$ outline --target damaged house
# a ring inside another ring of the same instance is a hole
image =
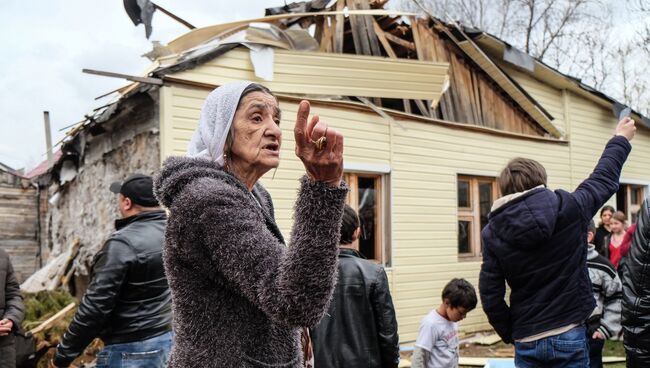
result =
[[[21,173],[0,162],[0,248],[9,254],[18,280],[20,283],[42,266],[42,261],[39,244],[39,189],[34,185]]]
[[[386,267],[397,313],[402,343],[414,342],[421,318],[439,301],[439,291],[452,277],[464,277],[477,286],[481,258],[479,233],[498,194],[495,177],[508,160],[519,155],[536,159],[547,168],[550,188],[574,189],[590,172],[617,122],[613,109],[622,109],[616,101],[516,50],[503,41],[483,32],[431,18],[418,19],[412,14],[382,10],[384,1],[340,0],[327,9],[317,1],[267,10],[267,17],[195,29],[148,54],[154,60],[149,72],[141,77],[125,76],[133,82],[117,92],[114,102],[99,108],[69,132],[61,147],[62,155],[50,171],[39,176],[39,184],[48,192],[47,236],[43,236],[51,255],[48,264],[24,285],[30,289],[65,284],[80,292],[84,289],[92,257],[111,231],[117,213],[109,184],[134,172],[155,173],[166,156],[183,155],[198,121],[203,100],[214,87],[233,80],[248,79],[264,84],[277,94],[283,113],[282,166],[261,180],[274,198],[277,222],[286,236],[290,230],[292,209],[303,168],[293,152],[293,119],[300,99],[308,98],[313,112],[345,134],[345,177],[351,188],[348,202],[359,211],[363,222],[362,253]],[[621,191],[610,203],[630,213],[639,205],[650,184],[650,125],[645,118],[633,112],[639,127],[631,155],[623,173]],[[465,332],[490,329],[480,308],[460,324]]]

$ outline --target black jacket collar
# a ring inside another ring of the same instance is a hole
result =
[[[342,256],[349,257],[355,257],[365,259],[367,258],[364,256],[359,252],[353,249],[347,248],[339,248],[339,255]]]
[[[139,214],[128,217],[115,220],[115,226],[116,230],[120,230],[125,227],[135,222],[139,221],[160,220],[164,220],[167,218],[165,210],[158,210],[156,211],[148,211],[139,213]]]

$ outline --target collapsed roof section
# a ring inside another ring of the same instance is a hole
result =
[[[189,82],[206,87],[212,87],[237,79],[259,80],[276,92],[305,96],[326,96],[331,99],[346,99],[426,117],[492,128],[528,135],[561,138],[564,134],[553,125],[551,116],[520,87],[502,74],[499,80],[492,75],[496,69],[485,70],[484,65],[473,60],[448,33],[435,29],[433,22],[415,18],[414,14],[380,9],[384,2],[340,0],[322,12],[322,3],[294,3],[284,7],[267,10],[268,17],[212,26],[193,30],[169,43],[166,50],[173,55],[158,59],[159,66],[152,75],[171,82]],[[249,48],[249,57],[240,48],[233,50],[237,45]],[[191,71],[201,65],[203,70]],[[305,13],[305,9],[318,11]]]

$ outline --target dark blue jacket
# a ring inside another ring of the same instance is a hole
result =
[[[510,342],[574,323],[582,323],[589,317],[595,305],[586,263],[587,246],[586,231],[589,222],[599,208],[617,191],[621,169],[631,149],[630,143],[623,136],[616,136],[609,141],[593,173],[572,193],[562,190],[551,191],[545,188],[533,189],[490,213],[488,223],[482,231],[483,257],[479,284],[482,306],[491,324],[504,342]],[[506,281],[511,289],[509,306],[504,302]]]

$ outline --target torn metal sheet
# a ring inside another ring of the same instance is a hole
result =
[[[535,59],[527,53],[523,52],[516,48],[508,45],[504,50],[503,60],[508,62],[518,67],[529,71],[534,73],[535,63]]]
[[[250,49],[249,53],[251,62],[252,62],[255,72],[256,76],[267,81],[273,81],[274,53],[273,47],[252,45],[247,45]]]

